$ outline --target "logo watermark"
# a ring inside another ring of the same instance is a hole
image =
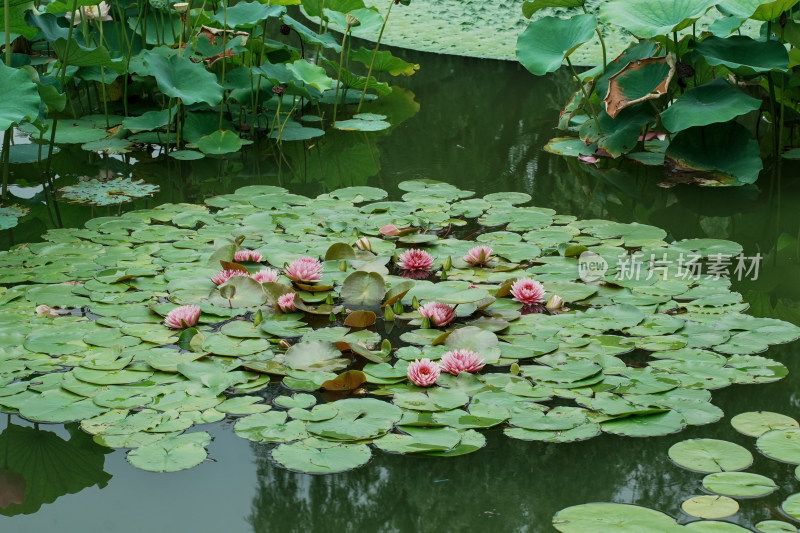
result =
[[[585,251],[580,256],[578,262],[579,278],[585,282],[594,282],[603,278],[608,270],[608,262],[601,256],[593,252]]]
[[[617,257],[615,281],[636,280],[650,280],[656,278],[661,280],[676,279],[695,281],[702,279],[713,280],[725,279],[741,281],[745,279],[756,281],[759,276],[762,257],[759,252],[753,256],[722,254],[711,254],[704,258],[702,254],[688,253],[670,254],[662,253],[660,257],[654,253],[647,255],[638,252],[631,254],[623,254]],[[578,262],[579,278],[586,282],[594,282],[604,278],[609,267],[606,260],[595,252],[586,251],[581,254]]]

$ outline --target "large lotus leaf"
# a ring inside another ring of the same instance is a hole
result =
[[[334,343],[327,341],[305,341],[293,345],[289,348],[283,358],[283,362],[292,369],[301,370],[324,370],[328,371],[341,369],[347,366],[347,360],[341,358],[341,353]]]
[[[777,413],[762,411],[749,412],[741,413],[733,417],[730,422],[734,429],[745,435],[753,437],[759,437],[772,430],[787,429],[792,429],[800,427],[797,421],[790,417]]]
[[[754,98],[735,88],[724,79],[720,77],[707,84],[693,88],[686,92],[671,106],[661,114],[662,123],[670,132],[679,132],[695,126],[703,126],[720,122],[726,122],[746,113],[759,109],[761,105],[761,100]]]
[[[324,474],[344,472],[366,464],[371,456],[370,448],[364,444],[354,444],[334,443],[315,438],[309,438],[300,442],[280,445],[272,451],[272,456],[275,461],[290,470],[306,473]]]
[[[646,39],[664,35],[683,28],[690,24],[692,20],[700,17],[711,7],[717,4],[722,0],[673,0],[666,2],[659,0],[612,0],[602,4],[600,10],[600,19],[606,23],[621,26],[638,37]]]
[[[159,90],[166,95],[172,98],[180,98],[184,104],[189,105],[201,102],[211,105],[217,105],[222,99],[223,88],[217,83],[216,76],[205,69],[203,63],[194,63],[188,57],[176,54],[166,57],[159,53],[151,51],[145,51],[141,53],[147,69],[147,73],[155,77]]]
[[[438,452],[451,450],[461,442],[461,434],[456,430],[448,427],[440,428],[422,428],[405,426],[400,428],[405,434],[392,433],[382,436],[374,441],[375,446],[380,449],[392,453],[399,453]]]
[[[693,52],[700,55],[712,66],[722,65],[742,74],[748,74],[766,72],[773,70],[784,71],[788,70],[789,60],[788,53],[784,45],[775,40],[761,41],[745,36],[734,36],[726,38],[711,36],[696,44]]]
[[[683,429],[686,425],[685,419],[677,411],[670,411],[666,413],[632,417],[613,420],[601,423],[603,431],[614,434],[639,437],[658,436],[675,433]]]
[[[4,63],[0,63],[0,91],[7,96],[0,101],[0,130],[6,130],[13,124],[17,124],[25,120],[33,120],[39,115],[40,96],[36,85],[24,70],[7,67]]]
[[[687,514],[701,518],[710,519],[723,518],[735,514],[739,509],[738,503],[734,500],[725,496],[716,496],[706,495],[704,496],[698,496],[688,499],[682,503],[681,508]]]
[[[523,14],[526,18],[530,18],[533,14],[542,9],[553,8],[563,8],[580,7],[585,4],[585,0],[526,0],[524,3],[522,8]]]
[[[210,134],[202,137],[196,142],[197,148],[201,150],[204,154],[222,155],[239,151],[242,147],[242,140],[235,132],[227,130],[218,130]]]
[[[744,126],[731,122],[687,129],[674,137],[666,152],[666,156],[684,168],[694,171],[708,172],[708,179],[701,184],[717,186],[748,184],[755,182],[763,167],[758,144]]]
[[[210,18],[220,24],[232,29],[239,28],[250,28],[269,18],[278,17],[287,11],[283,5],[271,5],[258,2],[240,2],[232,6],[217,11]]]
[[[613,157],[618,157],[624,153],[631,151],[636,145],[643,128],[653,121],[655,116],[651,106],[645,103],[641,103],[624,109],[614,118],[604,111],[598,112],[598,121],[586,120],[580,130],[581,139],[589,143],[597,143],[598,147],[604,149]]]
[[[402,416],[402,410],[395,405],[372,398],[346,399],[331,403],[338,411],[336,416],[328,420],[317,422],[310,422],[306,425],[308,431],[326,439],[340,441],[356,441],[375,438],[387,433]]]
[[[663,513],[643,507],[628,504],[608,503],[591,503],[569,507],[558,512],[553,518],[553,527],[563,533],[585,533],[591,531],[595,533],[653,533],[657,531],[663,533],[676,533],[682,530],[673,518]]]
[[[691,439],[676,443],[668,451],[670,459],[680,466],[694,471],[708,473],[724,472],[742,470],[749,467],[753,460],[752,454],[745,448],[735,443],[714,439]]]
[[[666,94],[675,71],[674,60],[670,57],[652,57],[631,63],[609,78],[609,90],[604,100],[606,111],[612,118],[616,118],[621,110],[644,101],[656,99]]]
[[[721,472],[707,475],[702,481],[704,488],[717,494],[734,497],[762,497],[774,492],[778,488],[773,480],[765,476],[757,474],[744,472]]]
[[[769,21],[779,18],[784,11],[789,11],[792,7],[798,3],[798,0],[776,0],[772,1],[756,0],[723,0],[716,7],[725,14],[743,19],[751,19],[763,21]]]
[[[112,476],[104,471],[105,454],[111,451],[92,442],[91,436],[81,431],[74,425],[68,425],[69,436],[68,440],[53,432],[38,428],[9,425],[0,434],[0,454],[4,459],[4,466],[0,468],[0,477],[5,479],[0,514],[8,516],[35,513],[44,503],[52,503],[62,495],[78,493],[85,488],[95,485],[99,488],[105,487]]]
[[[758,438],[755,446],[766,456],[779,461],[795,464],[800,464],[800,429],[794,428],[787,429],[778,429],[769,431]]]
[[[542,75],[557,70],[574,49],[591,39],[597,26],[597,20],[594,15],[584,14],[573,16],[567,19],[550,16],[544,17],[531,23],[528,27],[519,37],[517,43],[517,57],[520,63],[528,70],[535,75]]]
[[[386,284],[382,276],[375,272],[356,271],[349,275],[344,281],[341,290],[341,297],[347,303],[354,305],[376,305],[380,303],[386,293]]]
[[[155,442],[132,450],[128,453],[127,458],[132,465],[143,470],[158,472],[173,472],[193,467],[204,461],[207,455],[205,448],[211,441],[210,434],[203,432],[195,432],[182,435],[166,437]]]

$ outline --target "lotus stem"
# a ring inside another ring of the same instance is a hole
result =
[[[62,89],[66,91],[66,78],[69,52],[73,39],[74,25],[70,23],[67,38],[67,45],[65,57],[62,59],[61,72],[61,77],[60,82]],[[58,122],[58,117],[53,118],[51,134],[49,144],[49,149],[45,174],[50,176],[53,148]],[[70,19],[74,20],[75,14],[78,8],[77,4],[77,0],[72,0],[71,5],[71,14]],[[8,21],[8,17],[6,17],[6,21]],[[4,0],[7,2],[10,0]]]
[[[103,103],[104,113],[106,121],[106,129],[110,128],[109,118],[108,111],[108,104],[106,92],[105,71],[105,67],[100,65],[101,81],[101,88]],[[101,18],[98,18],[97,21],[98,26],[100,35],[100,44],[102,45],[104,39],[103,30],[103,22]],[[100,10],[100,3],[98,1],[97,7],[99,13]]]
[[[605,42],[601,32],[599,28],[594,28],[599,40],[601,47],[602,52],[603,70],[605,71],[607,67],[607,51]],[[584,13],[589,14],[589,12],[584,3],[582,6]]]
[[[599,122],[599,119],[594,109],[589,96],[586,91],[584,85],[576,71],[568,56],[565,58],[570,69],[584,96],[584,99],[588,105],[593,119],[594,120],[598,130],[598,133],[602,134],[602,128]]]
[[[337,74],[337,81],[334,100],[333,120],[332,124],[335,126],[336,122],[338,103],[338,97],[341,77],[343,66],[345,47],[346,42],[348,36],[350,32],[350,26],[348,26],[343,38],[341,49],[338,73]],[[346,99],[346,90],[344,93]]]
[[[9,127],[4,133],[2,153],[2,189],[0,192],[0,201],[5,201],[7,194],[10,160],[9,154],[10,148],[10,140],[13,133],[13,128]],[[5,65],[11,69],[11,61],[10,18],[10,0],[4,0],[4,21],[5,43]]]
[[[227,37],[227,1],[222,1],[223,15],[223,31],[222,54],[222,64],[221,83],[222,87],[225,88],[226,68],[226,59]],[[219,123],[219,130],[222,130],[223,122],[223,114],[226,102],[225,93],[223,88],[223,92],[222,100],[220,104]]]
[[[394,1],[390,1],[388,10],[387,10],[372,56],[368,70],[364,88],[363,89],[356,112],[360,112],[362,106],[367,92],[369,80],[372,74],[374,65],[384,31],[394,4]],[[605,60],[604,62],[604,68],[605,66]]]

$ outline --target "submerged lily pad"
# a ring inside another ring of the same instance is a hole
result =
[[[145,183],[144,180],[135,181],[131,179],[121,177],[108,180],[102,180],[94,179],[81,181],[74,185],[62,187],[59,191],[64,199],[73,202],[92,205],[114,205],[132,201],[136,199],[151,195],[158,191],[158,186]]]

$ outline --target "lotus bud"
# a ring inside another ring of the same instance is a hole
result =
[[[397,314],[401,314],[405,311],[404,310],[401,300],[397,300],[394,304],[393,308],[396,315]]]
[[[384,308],[384,317],[385,321],[390,322],[394,320],[395,316],[395,314],[391,306],[388,306]]]
[[[356,17],[348,13],[345,17],[345,20],[348,26],[348,28],[352,28],[360,26],[361,24],[360,20]]]
[[[272,87],[272,91],[275,95],[282,96],[286,91],[287,86],[282,84],[278,85],[276,85]]]
[[[546,305],[547,310],[552,311],[560,310],[563,306],[563,299],[557,295],[553,295],[549,300]]]
[[[334,322],[336,320],[336,316],[335,313],[331,312],[329,316],[329,320],[330,322]]]
[[[442,267],[443,271],[449,271],[452,267],[452,260],[450,256],[448,256],[443,263]]]
[[[181,3],[177,3],[173,4],[173,9],[178,13],[182,14],[187,12],[189,7],[189,3],[187,2],[179,2]]]
[[[329,305],[333,305],[334,301],[333,293],[329,292],[325,300],[325,303]]]
[[[414,309],[418,309],[420,306],[420,304],[416,296],[414,296],[412,300],[412,308]]]
[[[371,243],[367,237],[362,237],[357,240],[355,244],[358,249],[364,251],[372,251],[372,247]]]
[[[37,315],[44,316],[50,318],[54,318],[58,316],[58,312],[54,309],[49,306],[45,305],[38,305],[35,310]]]
[[[253,319],[254,325],[257,326],[262,322],[263,318],[263,314],[261,309],[260,309],[254,314]]]
[[[423,317],[422,321],[421,322],[421,328],[424,329],[431,329],[431,321],[429,317]]]
[[[291,344],[287,341],[284,339],[283,339],[278,343],[280,347],[288,350],[291,346]]]
[[[381,350],[384,355],[389,355],[391,352],[392,347],[391,342],[387,339],[383,339],[382,343],[381,344]]]
[[[447,280],[447,271],[443,270],[441,273],[440,279],[443,281]]]
[[[347,271],[347,262],[345,261],[341,261],[339,266],[339,270],[343,272]]]

